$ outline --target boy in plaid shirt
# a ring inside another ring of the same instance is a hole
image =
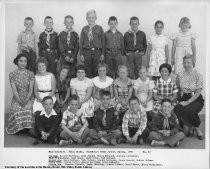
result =
[[[88,123],[85,117],[83,116],[81,111],[79,109],[78,111],[79,103],[79,97],[78,99],[77,95],[72,95],[70,100],[70,104],[68,109],[63,113],[63,117],[61,123],[61,127],[63,130],[60,135],[60,136],[62,139],[59,143],[60,146],[63,146],[72,144],[74,141],[78,143],[82,143],[85,139],[89,131],[88,127]]]
[[[131,144],[143,144],[143,142],[149,135],[149,129],[146,128],[147,124],[147,117],[145,112],[140,110],[140,108],[139,99],[135,96],[134,96],[129,99],[129,105],[130,109],[126,112],[123,118],[122,129],[123,134],[126,138],[127,142]]]

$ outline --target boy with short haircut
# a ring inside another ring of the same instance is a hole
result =
[[[113,78],[116,78],[117,76],[117,69],[119,65],[123,64],[122,55],[124,55],[124,42],[122,33],[117,30],[118,21],[116,17],[115,16],[111,16],[109,19],[108,24],[110,28],[104,35],[105,37],[105,47],[106,59],[106,63],[110,71],[110,72],[107,73]]]
[[[72,27],[74,23],[74,20],[72,16],[68,15],[64,17],[64,25],[66,26],[65,30],[60,33],[59,36],[59,42],[60,60],[60,68],[57,69],[60,69],[65,65],[69,66],[70,69],[69,72],[71,76],[71,77],[75,77],[76,73],[77,57],[77,56],[79,49],[79,39],[78,34],[74,31]]]
[[[135,80],[138,76],[138,72],[139,68],[142,64],[142,58],[146,51],[147,45],[146,36],[144,32],[139,30],[138,28],[139,26],[139,21],[138,17],[134,17],[136,16],[130,18],[130,25],[131,29],[127,32],[124,35],[124,42],[126,55],[130,70],[130,78],[134,79],[135,76]]]
[[[105,50],[104,43],[104,35],[103,28],[95,23],[95,22],[97,18],[95,10],[89,10],[86,15],[86,19],[88,23],[88,25],[82,28],[81,34],[80,37],[80,53],[81,61],[84,62],[85,65],[87,69],[87,77],[90,78],[97,76],[97,66],[100,62],[104,60],[104,48]]]
[[[46,58],[49,64],[48,67],[48,71],[52,73],[56,76],[57,74],[57,69],[56,71],[57,66],[58,58],[59,60],[58,49],[58,33],[53,30],[53,18],[50,16],[46,16],[44,20],[44,24],[46,28],[45,31],[40,34],[39,39],[39,44],[38,42],[39,50],[39,56],[42,57]]]
[[[180,131],[179,130],[179,122],[177,117],[172,111],[172,101],[169,99],[163,99],[161,103],[161,109],[158,114],[156,114],[153,118],[151,125],[151,131],[149,135],[149,137],[152,146],[161,146],[168,145],[172,147],[177,146],[179,145],[179,141],[183,140],[184,138],[184,133]]]
[[[135,96],[134,96],[129,99],[129,109],[125,114],[123,118],[122,128],[123,134],[126,138],[127,142],[131,144],[143,144],[144,140],[146,140],[149,135],[149,129],[146,128],[147,124],[147,117],[145,111],[142,111],[140,108],[139,99]]]
[[[117,143],[117,141],[121,136],[121,132],[118,128],[117,130],[117,120],[115,114],[115,108],[110,104],[111,100],[111,93],[108,91],[101,90],[101,107],[97,109],[94,113],[93,124],[93,128],[95,129],[90,129],[88,137],[85,143],[87,145],[103,143],[109,145],[109,144],[114,145],[118,144]]]
[[[44,97],[42,102],[44,109],[41,111],[39,111],[35,112],[35,128],[34,128],[36,140],[35,139],[34,145],[40,144],[40,143],[44,142],[52,144],[54,143],[58,143],[58,141],[60,130],[59,126],[60,124],[60,116],[56,114],[56,113],[53,109],[53,100],[51,96],[48,96]]]
[[[35,74],[36,72],[36,61],[38,58],[38,47],[37,42],[38,44],[38,38],[36,34],[32,29],[34,25],[34,22],[32,18],[30,17],[26,17],[24,20],[24,25],[26,29],[19,34],[17,40],[18,45],[17,50],[17,54],[24,53],[28,56],[27,68]]]
[[[69,108],[63,113],[63,117],[61,123],[61,127],[63,130],[60,135],[60,138],[63,140],[60,140],[59,144],[60,146],[64,146],[72,144],[74,142],[81,143],[85,140],[88,133],[89,133],[88,124],[87,120],[86,119],[83,115],[81,111],[78,109],[79,105],[79,99],[77,95],[72,95],[70,99],[70,101]]]

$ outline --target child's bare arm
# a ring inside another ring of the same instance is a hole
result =
[[[172,48],[171,53],[171,64],[174,65],[175,63],[175,59],[176,45],[176,40],[173,40]]]
[[[196,50],[195,39],[191,39],[191,45],[193,56],[194,62],[196,62]]]
[[[161,100],[158,96],[156,92],[153,92],[153,96],[155,100],[161,102]]]
[[[149,90],[148,96],[146,101],[148,102],[152,99],[153,95],[153,94],[152,90]]]
[[[152,47],[152,46],[149,42],[147,50],[147,66],[149,67],[150,56]]]
[[[165,45],[165,53],[166,59],[166,63],[168,63],[169,56],[169,52],[168,45]]]
[[[133,90],[133,87],[130,87],[129,90],[128,97],[126,99],[126,104],[128,104],[130,98],[131,98]]]

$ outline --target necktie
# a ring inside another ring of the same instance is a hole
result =
[[[93,40],[93,36],[92,29],[94,27],[90,27],[89,30],[88,35],[89,43],[91,44]]]
[[[69,46],[71,37],[71,32],[73,32],[72,28],[70,31],[70,29],[66,29],[65,32],[67,32],[67,43]]]
[[[136,46],[137,39],[135,31],[133,34],[134,34],[134,46]]]
[[[127,32],[133,33],[134,37],[134,47],[135,47],[137,42],[137,38],[136,34],[138,31],[139,30],[133,31],[134,30],[130,30]]]
[[[47,33],[46,43],[50,49],[50,34],[54,33],[53,32],[53,29],[49,31],[45,30],[46,35]]]
[[[164,130],[169,130],[170,128],[168,118],[164,118],[164,121],[163,126]]]
[[[103,126],[106,126],[106,111],[104,109],[102,121]]]

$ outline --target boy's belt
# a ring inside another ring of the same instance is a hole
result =
[[[48,92],[52,92],[52,90],[45,90],[47,91],[42,90],[38,90],[38,92],[44,93]]]
[[[56,50],[57,49],[53,49],[47,48],[48,49],[43,49],[48,52],[52,52]]]
[[[98,48],[95,47],[91,48],[84,48],[84,49],[93,51],[97,50],[101,50],[101,48]]]
[[[140,50],[129,50],[128,52],[134,53],[138,53],[142,51]]]
[[[192,93],[183,93],[183,95],[192,96],[196,93],[194,92],[190,92]]]
[[[121,50],[122,49],[118,49],[112,48],[113,49],[107,48],[105,49],[108,51],[113,52],[117,52]]]

